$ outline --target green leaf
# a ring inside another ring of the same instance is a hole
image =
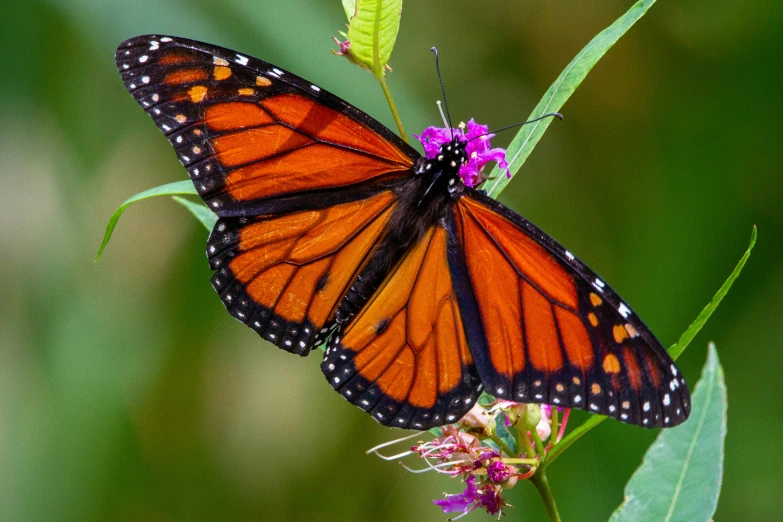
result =
[[[723,475],[724,443],[726,432],[727,399],[723,373],[714,344],[709,343],[708,357],[692,398],[692,408],[689,420],[680,426],[662,431],[647,452],[642,463],[626,485],[624,501],[610,518],[610,522],[639,521],[710,521],[716,509]]]
[[[186,195],[198,195],[193,184],[189,179],[184,181],[175,182],[147,190],[133,196],[121,204],[111,217],[107,225],[103,240],[96,255],[95,262],[98,260],[109,241],[120,217],[129,205],[138,201],[159,196]]]
[[[511,432],[505,424],[505,415],[499,415],[495,421],[495,433],[512,451],[514,456],[518,454],[517,443],[515,436]]]
[[[207,206],[202,203],[193,201],[179,196],[172,196],[174,200],[184,206],[192,215],[196,217],[207,230],[209,232],[211,232],[218,218]]]
[[[600,58],[625,34],[632,25],[644,15],[655,0],[640,0],[610,26],[595,37],[584,47],[568,65],[549,88],[528,119],[532,120],[547,113],[559,111]],[[509,145],[506,156],[512,176],[519,170],[553,119],[546,118],[537,122],[523,126]],[[493,179],[486,182],[482,188],[492,197],[497,197],[510,180],[502,170],[496,166],[490,175]]]
[[[697,318],[686,330],[677,342],[668,349],[669,355],[675,360],[679,357],[692,340],[704,325],[725,296],[745,265],[756,242],[757,232],[755,225],[753,226],[750,243],[746,251],[730,275],[717,292],[711,301],[702,311]],[[609,417],[599,415],[594,415],[571,432],[549,452],[543,466],[545,467],[550,464],[571,445],[593,428]]]
[[[388,62],[395,44],[399,28],[402,5],[402,0],[355,0],[355,15],[350,20],[348,34],[351,55],[355,61],[373,71],[376,76],[383,73],[383,68]]]
[[[750,242],[746,251],[728,278],[721,287],[710,302],[700,313],[694,321],[681,336],[679,340],[668,350],[671,356],[676,360],[701,329],[726,295],[746,263],[756,242],[757,234],[756,226],[754,225],[752,231]]]
[[[347,19],[350,21],[354,16],[356,12],[356,0],[342,0],[342,4],[346,14]]]

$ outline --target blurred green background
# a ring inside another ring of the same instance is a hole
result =
[[[207,233],[182,207],[164,198],[131,206],[99,264],[92,262],[109,215],[128,195],[186,177],[168,143],[123,88],[112,57],[119,41],[144,32],[171,33],[227,46],[272,62],[323,86],[393,127],[392,119],[374,78],[328,51],[345,20],[339,1],[176,1],[35,0],[7,3],[0,18],[0,188],[1,302],[0,325],[0,520],[199,520],[222,519],[299,520],[446,520],[430,500],[462,486],[439,475],[409,475],[395,465],[363,454],[368,447],[399,435],[345,402],[323,381],[316,356],[303,360],[267,345],[226,313],[210,286],[204,248]],[[614,286],[667,345],[672,344],[717,290],[746,247],[753,223],[759,225],[758,247],[726,300],[680,361],[691,384],[697,379],[709,340],[715,340],[726,371],[730,407],[724,486],[716,520],[770,520],[782,518],[780,437],[783,430],[781,312],[783,297],[781,153],[783,10],[771,2],[675,2],[662,0],[606,55],[563,109],[565,122],[555,122],[501,199],[564,243]],[[439,46],[452,115],[497,127],[523,120],[559,72],[586,43],[630,6],[631,2],[451,1],[406,3],[389,81],[409,134],[440,122],[434,101],[440,96],[430,46]],[[577,443],[548,472],[564,520],[605,520],[622,499],[622,488],[656,433],[608,421]],[[509,493],[509,520],[542,520],[545,515],[532,485],[522,482]]]

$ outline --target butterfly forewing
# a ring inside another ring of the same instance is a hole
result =
[[[462,248],[460,263],[452,263],[452,271],[461,275],[460,303],[466,323],[473,329],[471,346],[478,371],[488,392],[498,397],[521,402],[535,402],[582,409],[646,427],[673,426],[687,419],[690,407],[687,388],[668,354],[649,330],[614,291],[569,252],[525,219],[480,192],[469,189],[454,207],[455,230]]]
[[[223,48],[189,40],[164,36],[141,36],[124,42],[117,50],[116,59],[126,87],[169,139],[207,205],[220,216],[247,216],[263,213],[275,208],[270,202],[288,196],[304,194],[313,201],[317,196],[377,180],[406,177],[418,153],[374,119],[317,86],[270,64]]]

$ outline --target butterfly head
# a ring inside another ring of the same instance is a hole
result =
[[[460,168],[468,162],[468,155],[466,149],[466,142],[455,136],[453,139],[442,144],[440,146],[436,153],[420,162],[416,169],[416,175],[432,176],[434,179],[443,180],[451,193],[454,187],[462,185],[463,181],[459,174]]]

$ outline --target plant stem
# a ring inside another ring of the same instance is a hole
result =
[[[501,450],[507,453],[509,457],[517,457],[516,453],[498,436],[494,433],[490,438],[499,446]]]
[[[555,522],[560,522],[560,518],[558,513],[553,495],[552,495],[544,469],[539,468],[536,472],[530,479],[535,486],[541,497],[548,514],[550,521]]]
[[[383,70],[380,70],[378,74],[375,75],[380,84],[389,106],[401,137],[406,143],[410,143],[404,129],[389,88]]]
[[[405,132],[385,77],[384,64],[380,64],[379,49],[380,45],[379,40],[380,8],[380,1],[375,12],[375,27],[373,45],[373,65],[372,72],[380,84],[397,126],[401,137],[406,143],[410,143]]]

